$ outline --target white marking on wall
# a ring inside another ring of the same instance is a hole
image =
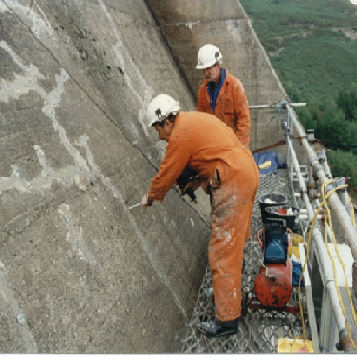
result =
[[[60,170],[60,172],[56,172],[50,167],[46,165],[46,160],[45,153],[40,147],[40,145],[33,146],[39,159],[39,163],[42,167],[41,177],[37,177],[29,182],[19,176],[20,167],[12,165],[13,172],[11,177],[0,177],[0,192],[6,190],[15,188],[22,192],[26,192],[29,190],[51,189],[52,181],[62,182],[64,184],[76,184],[79,179],[73,179],[83,172],[88,177],[90,171],[86,161],[68,140],[65,129],[57,122],[55,108],[60,105],[62,95],[65,89],[64,85],[69,78],[68,74],[62,67],[60,75],[55,76],[57,87],[48,93],[38,84],[38,79],[44,79],[38,68],[32,65],[26,66],[13,50],[8,45],[5,41],[0,41],[0,48],[3,48],[12,58],[19,68],[23,70],[22,75],[17,74],[14,80],[10,82],[2,81],[0,89],[0,101],[7,102],[12,98],[16,99],[32,90],[37,92],[43,98],[44,104],[42,112],[47,115],[52,122],[54,130],[58,132],[61,142],[73,159],[74,165]]]
[[[56,118],[55,108],[59,106],[64,89],[64,85],[70,76],[62,67],[60,75],[56,75],[57,87],[48,93],[36,82],[44,77],[34,65],[26,66],[5,41],[0,41],[0,46],[12,57],[14,61],[24,72],[22,76],[18,75],[12,83],[1,82],[0,93],[0,101],[7,102],[11,98],[16,98],[33,90],[39,93],[45,103],[42,111],[51,119],[54,128],[58,133],[62,143],[73,159],[75,165],[66,168],[64,173],[56,173],[46,165],[45,152],[36,144],[34,148],[37,153],[42,170],[41,177],[35,178],[29,182],[19,177],[0,177],[0,191],[16,188],[21,192],[25,192],[31,189],[49,189],[53,180],[67,182],[65,174],[71,175],[71,184],[78,182],[77,178],[87,177],[94,174],[99,177],[107,189],[112,191],[114,197],[119,199],[121,205],[125,207],[124,211],[142,244],[143,249],[160,280],[170,291],[177,305],[187,320],[187,315],[167,276],[159,264],[160,260],[153,257],[151,247],[138,227],[134,217],[126,207],[124,200],[119,190],[111,183],[109,178],[102,175],[99,167],[95,164],[93,156],[87,143],[88,138],[85,134],[80,137],[80,144],[86,149],[88,162],[92,169],[89,168],[87,162],[68,140],[65,129],[61,127]],[[153,90],[145,81],[138,68],[131,59],[118,35],[112,18],[102,1],[99,0],[113,28],[118,40],[114,50],[120,62],[122,68],[125,69],[125,61],[121,53],[125,54],[129,61],[129,65],[135,70],[146,89],[143,97],[134,89],[129,76],[125,77],[127,84],[142,105],[139,111],[139,120],[146,134],[147,130],[143,120],[147,105],[152,98]],[[39,37],[41,30],[45,30],[47,35],[51,34],[48,23],[35,14],[32,9],[23,6],[13,0],[4,0],[8,7],[17,7],[33,21],[32,31]],[[78,255],[86,260],[94,262],[93,258],[83,247],[80,243],[80,234],[69,225],[68,239],[77,250]],[[60,215],[71,218],[63,206]]]
[[[7,103],[9,99],[13,98],[18,99],[22,95],[27,94],[31,91],[34,90],[38,92],[43,96],[45,95],[44,91],[37,83],[37,79],[46,79],[39,71],[36,67],[32,65],[28,66],[24,65],[20,59],[8,45],[5,41],[0,41],[0,48],[3,48],[12,58],[14,62],[18,67],[22,69],[24,73],[22,76],[14,73],[15,79],[8,83],[3,78],[1,82],[0,93],[0,101]]]
[[[21,4],[16,0],[1,0],[4,1],[8,8],[20,10],[23,15],[32,22],[31,30],[36,38],[39,39],[42,31],[46,36],[53,37],[53,29],[47,19],[45,15],[38,4],[37,4],[36,0],[33,0],[33,6],[37,8],[40,13],[42,14],[43,18],[42,18],[35,12],[34,12],[33,8],[28,7]]]
[[[19,177],[19,167],[16,165],[10,165],[13,171],[11,176],[14,177]]]
[[[62,184],[65,186],[73,185],[78,186],[81,190],[85,190],[85,184],[86,179],[89,175],[83,175],[83,171],[77,166],[70,166],[60,169],[59,172],[54,171],[51,167],[46,165],[46,158],[44,150],[43,151],[39,145],[34,145],[34,150],[37,152],[39,163],[42,167],[42,171],[40,177],[36,177],[29,181],[20,177],[20,168],[16,165],[10,165],[13,171],[10,177],[0,177],[0,195],[2,191],[15,189],[22,193],[28,193],[32,191],[37,191],[42,193],[46,190],[50,190],[54,181]]]
[[[73,249],[78,255],[80,259],[85,261],[91,265],[96,264],[95,260],[92,254],[86,245],[82,238],[83,234],[82,227],[74,225],[74,220],[69,205],[65,204],[61,204],[59,207],[59,213],[64,219],[64,225],[68,227],[67,239],[71,244]]]
[[[0,261],[0,293],[3,298],[11,309],[14,316],[23,315],[23,314],[19,306],[18,302],[15,298],[12,289],[8,287],[4,270],[4,266]],[[39,353],[28,325],[26,321],[24,322],[16,326],[22,338],[21,341],[23,345],[23,349],[28,353]],[[10,321],[9,324],[13,325]]]
[[[7,7],[4,3],[0,2],[0,12],[3,13],[7,11],[9,11]]]
[[[142,105],[139,109],[138,118],[141,125],[146,135],[148,136],[148,130],[147,126],[144,121],[144,117],[146,114],[146,109],[150,102],[154,94],[154,90],[148,84],[145,80],[138,66],[136,66],[126,48],[123,44],[116,27],[113,19],[111,15],[107,10],[105,5],[102,0],[98,0],[100,4],[103,9],[117,39],[117,43],[113,48],[115,54],[119,61],[121,67],[124,73],[124,76],[126,83],[132,92],[137,98],[137,101]],[[137,74],[136,78],[140,79],[142,83],[142,88],[144,88],[144,94],[142,97],[132,84],[131,79],[126,72],[126,59],[129,65]],[[132,128],[135,131],[137,131],[133,123]],[[136,133],[137,137],[139,137],[139,133]]]
[[[141,105],[138,110],[138,118],[146,135],[148,136],[148,129],[144,122],[144,117],[146,114],[146,109],[154,94],[154,90],[148,84],[144,79],[138,66],[136,66],[121,39],[118,32],[111,14],[106,10],[106,6],[102,0],[98,0],[105,13],[116,37],[118,41],[117,42],[113,49],[115,55],[119,61],[120,66],[124,73],[124,78],[126,83],[136,98],[138,103]],[[36,38],[40,39],[42,33],[47,37],[51,38],[55,45],[56,42],[53,29],[39,5],[34,0],[34,4],[42,16],[42,19],[32,8],[19,4],[18,0],[4,0],[8,8],[17,9],[32,22],[31,30]],[[142,83],[141,87],[144,89],[144,95],[140,94],[132,83],[131,79],[126,72],[126,66],[127,62],[132,70],[136,73],[135,78],[138,78]],[[139,140],[140,134],[137,130],[134,123],[131,123],[131,129],[133,133]]]
[[[172,295],[177,305],[186,319],[187,319],[187,315],[185,309],[181,306],[179,298],[174,291],[166,275],[162,270],[159,264],[159,259],[155,259],[152,254],[152,250],[150,246],[142,233],[137,225],[134,217],[126,206],[125,202],[119,190],[111,183],[110,178],[106,177],[102,174],[99,166],[95,164],[93,156],[87,143],[87,136],[83,135],[80,139],[80,145],[86,150],[86,154],[88,161],[92,168],[94,174],[99,177],[104,185],[107,189],[112,191],[114,197],[119,199],[120,203],[125,209],[124,211],[136,233],[141,242],[143,249],[149,260],[153,268],[157,274],[162,284],[163,284],[168,288]]]
[[[192,27],[195,25],[198,25],[202,22],[198,20],[199,21],[191,22],[182,22],[170,23],[162,25],[162,27],[180,26],[185,26],[191,29],[192,31]]]

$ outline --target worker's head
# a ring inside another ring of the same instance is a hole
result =
[[[154,123],[153,126],[155,129],[159,134],[159,139],[168,142],[171,135],[176,117],[176,115],[171,115],[164,119],[163,121]]]
[[[219,50],[219,48],[211,44],[207,44],[199,49],[198,56],[198,63],[196,67],[198,69],[202,69],[207,82],[218,82],[220,77],[220,61],[223,57]]]
[[[152,100],[148,107],[147,112],[147,121],[148,127],[153,127],[159,132],[159,136],[160,140],[164,140],[168,142],[171,133],[174,126],[174,122],[176,117],[179,112],[179,102],[175,101],[171,96],[164,94],[160,94]]]

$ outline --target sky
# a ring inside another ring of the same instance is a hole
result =
[[[356,4],[357,6],[357,0],[350,0],[352,4]]]

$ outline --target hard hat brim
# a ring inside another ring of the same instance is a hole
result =
[[[197,64],[196,69],[205,69],[213,66],[217,63],[218,63],[220,59],[220,57],[218,61],[214,61],[213,63],[211,62],[209,62],[209,64],[202,65],[198,65]]]
[[[174,111],[172,112],[168,115],[162,118],[164,119],[160,120],[157,120],[148,125],[148,128],[154,127],[152,126],[156,123],[159,123],[165,120],[169,115],[173,114],[174,115],[178,115],[179,113],[179,109],[180,111],[181,107],[179,107]]]

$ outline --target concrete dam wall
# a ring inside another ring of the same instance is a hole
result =
[[[182,110],[195,110],[195,94],[201,79],[201,72],[195,68],[198,48],[209,41],[221,47],[227,69],[243,81],[250,104],[280,101],[284,93],[238,1],[187,1],[97,0],[0,0],[0,353],[162,353],[171,351],[175,331],[183,327],[195,306],[198,289],[207,265],[207,246],[209,238],[209,198],[200,191],[198,204],[191,203],[172,188],[162,204],[156,203],[151,209],[128,208],[141,200],[157,172],[165,151],[165,145],[158,142],[157,132],[143,127],[143,119],[147,105],[156,94],[167,93],[179,100]],[[271,121],[273,110],[252,111],[252,149],[278,142],[279,124]]]
[[[248,101],[250,106],[278,103],[285,98],[286,94],[271,66],[270,62],[253,29],[251,23],[238,0],[209,1],[201,0],[187,0],[176,1],[164,0],[146,0],[160,28],[160,32],[171,50],[178,65],[183,73],[183,75],[196,100],[198,91],[204,77],[201,70],[196,70],[197,60],[197,54],[200,47],[208,43],[218,46],[223,56],[223,67],[227,68],[231,74],[240,79],[245,89]],[[251,109],[252,130],[251,135],[251,150],[259,149],[274,144],[283,138],[279,120],[270,120],[276,113],[275,109]]]

